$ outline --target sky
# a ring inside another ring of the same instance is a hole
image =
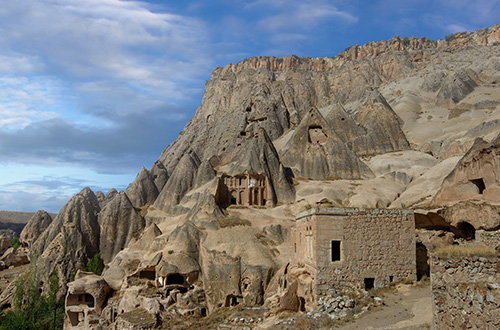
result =
[[[442,39],[450,33],[473,31],[500,23],[500,0],[417,0],[253,0],[168,1],[72,0],[0,0],[0,210],[33,212],[41,209],[56,213],[71,196],[87,186],[95,191],[124,190],[144,165],[148,169],[183,128],[201,102],[205,82],[215,67],[237,62],[252,56],[284,56],[333,57],[349,46],[391,38],[396,35]]]

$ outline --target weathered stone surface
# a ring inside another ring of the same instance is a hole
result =
[[[74,224],[86,239],[88,244],[89,251],[96,253],[99,251],[99,225],[97,221],[97,215],[100,210],[99,204],[96,197],[90,188],[85,188],[70,199],[62,208],[56,217],[46,229],[33,244],[33,252],[43,253],[47,247],[57,235],[61,232],[61,228],[66,224]]]
[[[437,95],[437,104],[445,106],[453,106],[458,103],[474,90],[474,88],[478,86],[478,78],[474,72],[470,70],[460,70],[452,73],[445,78],[443,83]]]
[[[201,163],[200,159],[193,150],[184,154],[175,168],[172,174],[154,203],[154,206],[158,209],[167,211],[179,203],[186,192],[194,186],[197,174],[197,171]]]
[[[128,197],[128,193],[122,191],[109,203],[105,207],[99,214],[100,232],[100,250],[102,259],[106,263],[110,262],[113,257],[121,250],[127,246],[131,239],[140,237],[145,226],[145,221],[136,210]],[[136,201],[140,200],[139,197]]]
[[[290,167],[296,176],[317,180],[324,179],[337,179],[341,178],[350,179],[373,178],[373,174],[366,164],[360,161],[356,155],[349,149],[334,131],[330,129],[329,125],[317,109],[312,108],[295,130],[287,144],[282,159],[285,166]]]
[[[433,203],[436,205],[448,204],[459,201],[474,199],[493,202],[500,202],[500,135],[490,143],[478,138],[468,152],[462,157],[453,170],[445,179],[441,188],[434,198]]]
[[[286,175],[284,166],[281,164],[279,156],[275,149],[269,136],[262,127],[252,138],[249,138],[243,148],[237,152],[228,165],[226,165],[217,169],[218,175],[225,174],[231,176],[241,175],[245,173],[261,175],[265,176],[270,184],[272,205],[291,203],[295,200],[295,191],[293,186]]]
[[[22,248],[22,247],[15,249],[11,247],[11,248],[7,249],[0,259],[0,262],[2,262],[6,269],[7,268],[12,266],[17,267],[15,266],[20,266],[26,264],[30,262],[29,255],[29,250],[26,248]]]
[[[42,210],[40,210],[33,215],[28,222],[21,233],[20,238],[21,242],[26,243],[30,247],[37,238],[45,231],[52,221],[52,217],[46,212]]]
[[[393,110],[382,95],[376,90],[374,91],[367,91],[366,95],[357,111],[356,122],[366,130],[366,134],[357,136],[348,142],[348,146],[358,155],[378,154],[389,152],[409,149],[409,144],[404,133],[401,128],[403,122]]]
[[[125,192],[133,206],[138,209],[146,205],[151,205],[155,200],[158,196],[159,192],[153,177],[146,168],[142,167],[136,178],[127,188]]]
[[[48,288],[49,283],[48,279],[54,268],[58,270],[61,278],[61,282],[63,286],[69,281],[71,274],[84,267],[89,259],[99,252],[99,245],[100,229],[97,217],[98,212],[100,211],[99,204],[95,195],[89,188],[84,188],[83,190],[71,198],[63,207],[56,217],[46,229],[33,244],[32,251],[41,253],[36,266],[39,271],[41,277],[45,288]]]

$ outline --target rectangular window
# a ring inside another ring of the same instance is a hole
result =
[[[341,259],[341,241],[336,240],[332,240],[331,243],[331,261],[340,261]]]

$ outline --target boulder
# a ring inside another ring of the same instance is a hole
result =
[[[30,262],[29,254],[29,250],[26,248],[22,248],[22,247],[15,249],[11,247],[1,256],[0,261],[4,263],[5,268],[11,267],[12,266],[16,267],[19,266],[24,265]]]

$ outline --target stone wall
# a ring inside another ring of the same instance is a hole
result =
[[[330,288],[361,287],[381,287],[392,281],[404,279],[416,280],[416,247],[414,215],[412,210],[325,208],[315,208],[297,215],[296,229],[292,239],[295,261],[306,265],[312,269],[315,276],[315,293],[316,299],[326,294]]]
[[[487,246],[495,247],[500,246],[500,230],[492,231],[480,230],[476,230],[475,233],[475,240],[478,242],[483,244]]]
[[[500,329],[500,264],[496,256],[483,257],[475,256],[468,256],[448,257],[431,255],[431,274],[433,309],[433,323],[434,329]]]

